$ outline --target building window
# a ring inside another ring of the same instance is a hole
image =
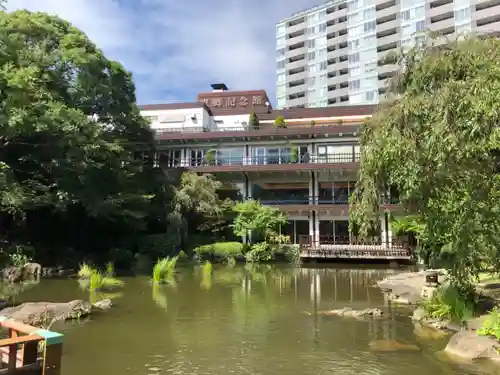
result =
[[[360,47],[360,41],[358,38],[357,40],[351,41],[348,42],[348,47],[351,49],[355,49]]]
[[[407,11],[404,11],[400,13],[400,17],[402,21],[407,21],[411,19],[411,11],[409,10],[405,10]]]
[[[315,73],[316,71],[316,64],[311,64],[307,66],[307,71],[310,73]]]
[[[278,75],[277,73],[276,81],[279,82],[284,82],[286,80],[286,76],[285,73],[279,73]]]
[[[327,88],[325,87],[323,87],[318,90],[318,97],[323,98],[327,95]]]
[[[325,23],[321,23],[323,24],[318,25],[318,32],[321,33],[326,32],[327,28],[327,24]]]
[[[282,96],[286,94],[286,87],[283,83],[282,85],[278,85],[276,89],[276,95],[278,96]]]
[[[307,59],[310,61],[315,59],[315,52],[313,51],[314,52],[309,52],[307,55]]]
[[[366,22],[364,25],[364,32],[368,32],[373,31],[376,29],[376,21],[372,21],[370,22]]]
[[[314,48],[315,46],[315,39],[309,39],[307,42],[307,47],[310,48]]]
[[[374,7],[370,7],[372,8],[366,9],[363,12],[363,20],[365,21],[371,19],[371,18],[375,18],[376,14],[376,8]]]
[[[286,33],[286,25],[277,25],[276,30],[276,34],[279,35]]]
[[[466,8],[464,9],[458,10],[454,12],[454,17],[456,22],[465,21],[465,20],[469,20],[471,15],[470,8]]]
[[[277,53],[277,57],[279,58],[285,56],[286,50],[286,48],[281,48],[276,51]]]
[[[425,17],[425,6],[421,5],[423,6],[416,7],[414,10],[414,18],[420,18]]]
[[[369,102],[371,102],[375,100],[375,98],[377,91],[367,91],[369,92],[365,92],[365,100]]]
[[[354,67],[349,68],[349,75],[352,76],[356,76],[360,75],[360,67],[358,66]]]
[[[277,69],[284,69],[285,67],[285,60],[281,60],[277,62]]]
[[[360,80],[358,79],[356,80],[349,81],[349,89],[351,90],[358,91],[360,88]]]
[[[363,3],[362,0],[353,0],[348,2],[348,9],[350,12],[355,10],[362,6]]]
[[[425,20],[421,20],[416,23],[416,31],[419,32],[425,30],[426,26],[425,24]]]
[[[319,77],[319,82],[322,83],[326,83],[327,81],[327,74],[321,74]]]
[[[308,27],[306,31],[306,34],[309,35],[313,35],[315,32],[315,26],[311,26],[313,27]]]
[[[328,66],[328,64],[325,60],[325,62],[321,62],[319,65],[319,70],[322,71],[327,70]]]
[[[286,44],[286,38],[284,37],[279,37],[281,38],[277,38],[276,43],[277,46],[282,46]]]
[[[359,52],[354,52],[356,53],[351,54],[350,53],[348,58],[350,63],[354,63],[359,62],[360,58],[360,56]]]
[[[317,56],[320,57],[326,57],[328,53],[326,48],[323,48],[317,51]]]

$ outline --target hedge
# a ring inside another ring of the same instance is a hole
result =
[[[194,251],[197,256],[199,260],[218,260],[223,261],[232,258],[236,259],[241,257],[244,255],[245,245],[239,242],[220,242],[212,244],[204,245],[195,248]]]

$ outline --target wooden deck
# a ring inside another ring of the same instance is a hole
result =
[[[0,366],[0,375],[20,374],[27,375],[61,375],[62,339],[63,335],[57,333],[27,325],[5,317],[0,316],[0,328],[8,333],[8,337],[0,340],[0,353],[1,357]]]

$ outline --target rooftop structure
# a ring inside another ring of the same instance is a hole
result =
[[[473,31],[482,34],[496,33],[500,31],[500,3],[495,0],[351,0],[347,1],[330,1],[297,13],[276,24],[276,82],[277,108],[298,107],[318,107],[369,104],[377,104],[386,90],[388,80],[397,70],[399,66],[383,62],[386,56],[400,47],[410,47],[420,38],[424,38],[423,31],[437,32],[448,38]]]

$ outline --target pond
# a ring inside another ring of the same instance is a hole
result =
[[[125,286],[115,298],[113,308],[83,321],[70,323],[51,328],[65,333],[63,375],[86,375],[90,374],[123,375],[195,374],[205,375],[250,374],[254,375],[367,374],[389,375],[458,374],[480,374],[481,368],[454,364],[438,353],[446,346],[447,339],[431,340],[417,336],[409,317],[411,311],[404,308],[389,308],[379,290],[371,286],[392,271],[381,269],[303,268],[262,266],[253,268],[216,266],[210,279],[204,278],[200,270],[195,268],[180,268],[176,277],[176,285],[166,285],[154,290],[147,277],[125,278]],[[75,280],[43,280],[40,284],[22,293],[18,298],[24,301],[46,301],[63,302],[79,298],[88,299]],[[369,321],[318,315],[314,312],[344,307],[362,308],[377,307],[389,312],[386,318]],[[386,343],[393,340],[417,350],[378,351],[375,344]]]

